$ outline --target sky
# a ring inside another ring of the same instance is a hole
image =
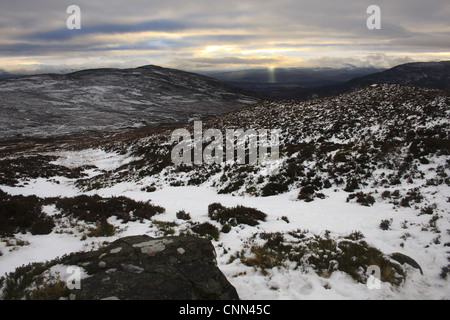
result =
[[[0,72],[61,72],[101,67],[129,68],[151,64],[191,71],[198,70],[294,67],[340,67],[350,65],[361,67],[371,66],[388,68],[402,63],[418,61],[450,60],[450,5],[447,0],[430,0],[426,1],[410,0],[272,0],[225,0],[166,0],[162,1],[144,0],[0,0]],[[380,9],[380,29],[369,29],[366,22],[374,17],[366,11],[370,5],[377,5]],[[66,13],[69,5],[77,5],[80,9],[80,29],[68,29],[67,21],[74,21],[73,12]]]

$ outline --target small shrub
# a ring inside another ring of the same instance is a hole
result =
[[[87,234],[88,237],[109,237],[114,235],[115,233],[116,228],[105,220],[98,223],[97,224],[95,228],[90,228],[88,233]]]
[[[346,237],[344,238],[347,239],[357,241],[358,241],[365,238],[364,234],[363,234],[359,231],[355,231],[353,232]]]
[[[375,199],[372,195],[368,194],[364,194],[363,192],[357,192],[359,193],[350,194],[347,199],[347,203],[348,202],[353,199],[356,198],[356,202],[364,206],[370,206],[374,204],[375,203]]]
[[[229,194],[238,191],[245,183],[245,181],[243,180],[239,180],[237,181],[233,181],[229,183],[228,184],[225,188],[219,190],[218,193],[221,194]]]
[[[38,288],[31,292],[31,300],[46,300],[44,301],[53,300],[59,300],[60,298],[68,295],[69,291],[67,287],[67,283],[61,280],[54,282],[50,282],[40,286]]]
[[[289,223],[290,222],[287,216],[282,216],[281,219],[287,223]]]
[[[164,236],[171,235],[175,234],[175,229],[173,228],[179,225],[175,222],[165,221],[152,220],[152,223],[158,227],[158,229],[164,233]]]
[[[131,199],[121,196],[122,197],[103,198],[97,195],[90,196],[86,195],[82,195],[72,198],[59,198],[54,201],[56,208],[60,210],[64,216],[68,216],[80,219],[87,222],[99,222],[107,219],[112,216],[115,216],[125,222],[147,219],[148,220],[156,214],[164,213],[165,209],[159,206],[156,206],[148,202],[135,201]]]
[[[390,227],[392,223],[392,219],[384,219],[386,220],[382,220],[379,227],[380,227],[380,229],[384,230],[386,230],[384,231],[389,230]]]
[[[308,194],[311,195],[315,193],[316,189],[317,188],[313,185],[308,185],[304,187],[300,190],[300,193],[304,194]]]
[[[421,207],[420,214],[424,214],[431,215],[433,214],[435,209],[436,209],[436,205],[435,204],[433,205],[426,206],[422,208]]]
[[[316,193],[316,195],[315,196],[320,199],[325,199],[326,198],[325,194],[321,193]]]
[[[31,234],[36,235],[43,235],[51,233],[51,232],[55,226],[55,224],[52,218],[46,215],[41,215],[33,224],[30,229]]]
[[[211,238],[217,241],[219,238],[220,233],[218,228],[210,223],[209,222],[205,222],[203,223],[194,225],[192,228],[192,232],[193,231],[201,236],[206,236]]]
[[[287,183],[270,182],[264,186],[261,191],[261,196],[265,197],[280,194],[286,192],[289,190],[289,187]]]
[[[353,178],[349,180],[348,180],[346,185],[344,189],[344,191],[348,192],[352,192],[357,189],[359,188],[358,180],[354,178]]]
[[[229,224],[233,226],[240,224],[246,224],[252,226],[259,224],[259,221],[265,221],[266,214],[256,209],[252,208],[246,207],[239,205],[235,207],[227,208],[217,203],[212,203],[208,208],[208,215],[212,220],[216,220],[222,224]]]
[[[409,204],[410,198],[408,197],[404,197],[406,198],[402,198],[400,202],[400,205],[403,207],[408,207],[411,205]]]
[[[302,194],[301,191],[297,197],[298,200],[302,200],[306,202],[310,202],[314,201],[314,199],[312,195],[303,193]]]
[[[157,188],[153,186],[148,186],[143,188],[142,187],[141,191],[150,192],[148,193],[154,192],[158,189]]]
[[[381,195],[382,199],[387,199],[391,197],[391,192],[389,190],[385,190]]]
[[[450,264],[446,266],[441,268],[440,278],[441,277],[443,279],[447,279],[447,278],[450,273]]]
[[[312,185],[309,185],[302,187],[297,197],[298,200],[302,200],[306,202],[310,202],[314,200],[314,194],[316,190],[316,186]]]
[[[208,216],[210,217],[218,215],[218,213],[226,209],[225,208],[225,207],[219,203],[213,203],[208,206]]]
[[[232,227],[230,224],[224,224],[222,227],[221,232],[224,233],[229,233],[231,231]]]
[[[15,271],[6,274],[0,278],[0,300],[12,300],[31,299],[33,294],[33,290],[39,289],[43,278],[42,274],[53,266],[59,263],[59,259],[56,259],[50,262],[40,263],[33,263],[16,268]]]
[[[184,210],[181,210],[177,212],[176,215],[177,218],[183,220],[190,220],[191,218],[190,214],[185,212]]]

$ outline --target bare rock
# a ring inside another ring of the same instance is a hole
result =
[[[106,247],[94,252],[73,254],[67,258],[63,264],[85,266],[84,268],[91,276],[81,281],[81,289],[72,289],[70,294],[75,294],[77,300],[90,300],[107,299],[111,297],[122,300],[180,300],[203,299],[239,299],[237,292],[218,268],[215,259],[215,249],[209,240],[193,237],[177,237],[151,238],[145,235],[128,237],[117,240]],[[98,266],[99,256],[108,268]]]

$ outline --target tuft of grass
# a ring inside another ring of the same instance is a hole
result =
[[[160,231],[163,232],[164,236],[171,235],[175,234],[175,229],[173,229],[179,225],[175,222],[168,221],[164,221],[152,220],[152,223],[157,226]]]
[[[103,221],[98,222],[95,228],[90,228],[88,233],[87,234],[88,237],[109,237],[114,235],[116,230],[116,227],[115,227],[108,222],[108,221],[105,220]]]
[[[66,296],[70,293],[65,282],[61,280],[59,280],[55,282],[50,282],[40,286],[35,290],[31,292],[30,300],[59,300],[59,298]]]
[[[51,291],[55,292],[57,288],[46,288],[43,284],[44,272],[60,262],[59,258],[50,262],[40,263],[32,263],[16,268],[15,271],[6,274],[0,278],[0,300],[20,300],[25,299],[29,300],[33,298],[37,299],[46,295],[50,296]],[[42,289],[42,293],[35,293],[33,292]],[[52,297],[57,298],[54,294]]]

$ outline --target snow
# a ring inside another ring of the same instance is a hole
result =
[[[70,168],[76,168],[82,166],[94,166],[101,170],[110,171],[115,169],[130,162],[137,160],[137,158],[130,157],[129,155],[121,155],[117,153],[111,152],[107,152],[103,150],[99,149],[88,149],[80,151],[66,151],[62,152],[52,153],[49,155],[54,155],[59,157],[59,159],[50,163],[63,166]]]
[[[72,181],[64,177],[55,177],[51,179],[40,178],[32,179],[20,185],[15,187],[5,186],[0,186],[3,191],[12,195],[21,195],[26,196],[35,195],[42,198],[49,197],[55,197],[59,196],[66,197],[71,197],[75,196],[79,194],[79,190],[74,186]],[[60,182],[55,184],[55,181]]]
[[[263,300],[284,299],[450,299],[449,283],[439,278],[440,267],[446,263],[445,258],[435,245],[424,249],[436,235],[420,231],[420,227],[429,220],[429,216],[418,216],[409,208],[393,211],[390,204],[378,202],[373,207],[363,207],[355,203],[346,203],[347,193],[327,190],[326,198],[308,203],[298,201],[294,201],[297,190],[285,194],[262,198],[246,196],[221,195],[209,186],[172,187],[168,186],[151,193],[141,191],[141,185],[131,182],[122,182],[111,187],[89,192],[105,197],[121,195],[140,201],[148,201],[166,208],[166,213],[154,217],[155,220],[182,222],[176,218],[176,211],[184,210],[190,214],[193,222],[210,221],[207,215],[207,206],[215,201],[227,206],[243,205],[256,208],[268,214],[266,221],[255,227],[245,226],[233,227],[229,234],[222,233],[218,241],[212,241],[216,247],[218,266],[237,290],[242,299],[259,299]],[[313,272],[290,268],[274,268],[264,275],[259,271],[244,265],[237,258],[233,263],[228,263],[231,254],[241,250],[243,243],[257,232],[288,232],[296,229],[307,230],[315,235],[329,230],[334,234],[343,236],[357,230],[364,234],[368,243],[386,253],[401,252],[411,256],[423,267],[424,277],[415,269],[410,268],[406,282],[397,289],[384,282],[380,290],[369,290],[366,285],[358,283],[342,272],[335,272],[328,278],[322,278]],[[120,237],[142,234],[157,236],[149,221],[143,223],[131,222],[124,225],[110,217],[109,222],[121,227],[121,231],[111,238],[96,238],[93,244],[91,237],[83,241],[73,235],[51,233],[47,235],[32,236],[31,234],[17,235],[21,240],[28,241],[30,245],[20,246],[10,251],[4,243],[0,243],[0,250],[4,253],[0,258],[0,274],[12,271],[17,267],[32,262],[50,260],[71,252],[91,249],[105,240],[112,241]],[[3,191],[13,194],[36,195],[41,197],[50,196],[73,196],[78,192],[68,181],[58,185],[44,179],[37,179],[24,186],[16,188],[1,186]],[[380,220],[394,218],[391,230],[383,231],[379,228]],[[406,232],[413,234],[401,248],[400,236]],[[399,225],[405,220],[415,224],[404,231]],[[43,211],[54,215],[56,208],[46,205]],[[449,221],[441,219],[441,230],[449,229]],[[75,158],[66,155],[63,161],[67,164]],[[443,242],[449,240],[447,234],[441,234]],[[289,224],[281,219],[283,215],[289,219]],[[113,165],[107,161],[102,168]],[[224,252],[223,247],[227,248],[228,253]]]
[[[240,225],[232,228],[229,233],[221,233],[219,239],[213,242],[216,249],[218,266],[237,290],[241,299],[273,300],[280,299],[450,299],[449,280],[440,279],[441,267],[448,265],[447,256],[444,246],[434,244],[437,240],[442,244],[450,243],[449,195],[450,187],[445,184],[423,187],[428,179],[435,178],[437,168],[446,166],[447,156],[433,156],[428,164],[418,164],[418,170],[425,173],[422,179],[415,179],[413,184],[394,185],[390,191],[399,189],[403,193],[418,186],[426,199],[420,206],[436,203],[436,214],[440,216],[437,222],[438,233],[426,230],[432,215],[418,214],[418,208],[393,206],[393,204],[382,200],[379,191],[387,190],[368,187],[362,192],[372,192],[377,201],[368,208],[347,200],[349,194],[341,189],[330,188],[321,190],[325,198],[307,202],[296,200],[299,190],[295,188],[286,193],[268,197],[259,197],[235,194],[219,194],[212,184],[221,177],[221,172],[202,185],[175,187],[155,177],[146,177],[138,181],[123,181],[101,189],[84,192],[89,195],[97,194],[103,197],[123,196],[139,201],[149,201],[166,209],[165,213],[154,216],[152,220],[177,222],[176,233],[187,227],[186,222],[176,218],[176,213],[181,210],[188,212],[193,222],[210,222],[220,228],[219,224],[208,217],[208,205],[217,202],[228,207],[241,205],[258,209],[269,215],[265,221],[256,226]],[[383,282],[380,290],[371,290],[364,284],[358,283],[344,272],[333,272],[329,278],[320,277],[312,270],[303,270],[289,266],[267,270],[267,274],[245,265],[237,259],[230,263],[230,256],[242,250],[245,243],[256,233],[275,232],[287,233],[296,230],[306,230],[313,235],[321,235],[330,230],[332,236],[343,237],[355,231],[361,231],[367,243],[386,254],[398,252],[408,255],[418,262],[424,273],[423,277],[418,270],[408,267],[406,281],[398,287]],[[61,233],[57,227],[48,235],[19,234],[14,237],[26,244],[7,246],[7,241],[0,241],[0,274],[14,271],[17,267],[33,262],[44,262],[72,252],[96,249],[105,241],[111,242],[121,237],[145,234],[155,237],[161,236],[161,232],[150,221],[122,223],[113,217],[107,221],[120,229],[113,237],[89,238],[82,240],[81,233],[74,228]],[[138,159],[129,155],[92,148],[78,151],[53,152],[59,158],[51,163],[69,168],[93,166],[85,171],[90,178],[106,171],[111,171]],[[0,186],[1,190],[12,195],[35,195],[42,198],[51,197],[73,197],[84,193],[75,186],[75,180],[63,177],[29,179],[14,186]],[[260,175],[271,175],[283,163],[281,159],[261,168]],[[59,212],[55,206],[45,205],[42,210],[51,217]],[[392,219],[390,230],[380,230],[380,221]],[[143,187],[152,185],[155,181],[159,188],[153,192],[142,191]],[[374,179],[382,174],[390,174],[387,169],[373,171]],[[374,132],[379,130],[379,125],[373,124],[368,130]],[[334,136],[330,142],[345,143]],[[305,167],[313,166],[313,162],[304,161]],[[182,179],[184,173],[179,173],[178,178]],[[286,217],[289,223],[281,218]]]

